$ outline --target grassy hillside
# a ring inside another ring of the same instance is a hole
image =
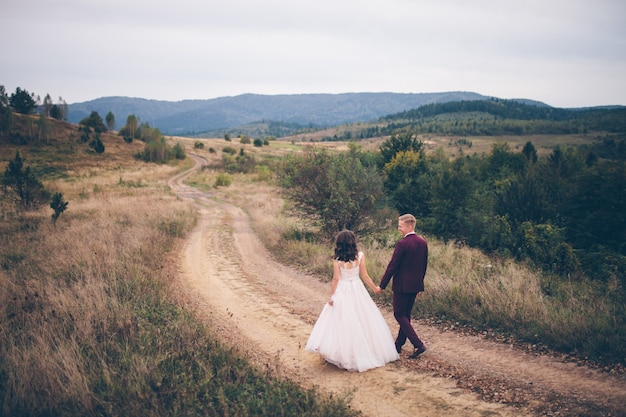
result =
[[[27,116],[14,113],[10,132],[5,135],[0,135],[0,168],[3,172],[8,161],[13,158],[17,150],[36,173],[40,173],[46,179],[70,176],[76,170],[101,169],[109,169],[116,166],[120,168],[136,164],[132,156],[143,149],[143,143],[137,141],[127,144],[115,133],[102,133],[102,140],[105,145],[105,153],[97,154],[90,149],[88,143],[81,143],[78,125],[49,118],[49,130],[45,136],[38,135],[38,116]]]
[[[7,415],[275,415],[277,409],[285,415],[354,415],[340,400],[323,397],[316,391],[304,390],[266,370],[260,373],[235,351],[224,348],[211,334],[211,323],[201,322],[186,309],[187,301],[172,285],[177,275],[174,255],[195,223],[196,208],[170,194],[166,179],[192,165],[190,160],[161,165],[138,162],[133,156],[144,147],[140,141],[126,143],[116,135],[102,134],[106,152],[96,155],[87,144],[79,143],[77,126],[54,121],[48,137],[30,141],[37,118],[20,118],[13,127],[23,134],[4,139],[0,147],[0,172],[18,151],[50,190],[61,192],[69,205],[54,227],[50,218],[52,211],[46,204],[36,211],[17,211],[4,199],[0,221],[0,335],[3,341],[0,345],[0,414]],[[608,370],[623,370],[623,343],[606,346],[599,334],[626,334],[617,320],[623,305],[610,304],[588,281],[559,282],[506,259],[491,259],[475,249],[447,244],[429,236],[432,258],[426,292],[418,306],[420,319],[479,332],[509,343],[523,343],[529,350],[550,347],[565,360],[591,358],[605,362]],[[311,144],[333,150],[349,149],[346,141],[320,142],[303,137],[271,142],[265,147],[244,146],[252,163],[247,172],[225,172],[225,148],[244,149],[238,140],[176,138],[188,148],[204,155],[211,164],[188,180],[191,184],[244,207],[251,217],[257,233],[278,259],[327,280],[329,268],[330,246],[310,233],[310,221],[294,216],[272,180],[274,164],[286,154]],[[528,137],[473,137],[471,147],[457,136],[423,135],[431,153],[441,148],[451,155],[488,149],[495,141],[509,141],[514,149]],[[373,277],[381,276],[397,236],[393,228],[386,234],[364,238],[359,243],[368,254],[368,270]],[[558,144],[589,141],[585,135],[536,135],[537,152],[548,151]],[[370,138],[358,142],[365,149],[376,150],[383,138]],[[598,352],[611,352],[611,358],[594,355]],[[546,297],[545,286],[549,286],[553,294]],[[231,185],[214,188],[217,183]]]
[[[357,122],[331,128],[297,132],[284,139],[302,141],[360,141],[409,133],[417,135],[424,141],[435,141],[434,147],[454,145],[466,155],[475,153],[481,155],[484,147],[472,148],[473,145],[487,142],[504,141],[514,145],[523,144],[529,141],[540,145],[544,142],[552,142],[550,146],[570,144],[568,138],[574,138],[578,145],[585,141],[591,143],[606,140],[623,140],[626,136],[626,107],[578,109],[562,109],[510,100],[491,99],[427,104],[414,109],[388,115],[377,120]]]
[[[536,149],[539,156],[549,155],[558,145],[565,147],[575,147],[583,145],[590,145],[601,143],[604,136],[584,134],[547,134],[521,135],[475,136],[461,136],[444,134],[422,133],[418,132],[415,136],[424,143],[426,152],[431,155],[435,152],[443,151],[449,157],[453,158],[462,155],[488,155],[495,143],[508,143],[511,149],[520,151],[528,141],[532,142]],[[347,149],[347,141],[338,139],[344,136],[346,131],[350,131],[351,126],[340,126],[318,131],[293,135],[278,139],[281,142],[297,144],[301,146],[312,144],[322,147],[342,149]],[[377,151],[382,143],[391,136],[380,136],[355,140],[365,151]]]
[[[139,162],[133,156],[143,145],[137,142],[128,144],[116,135],[102,135],[106,152],[97,155],[85,144],[77,143],[77,126],[55,122],[46,140],[29,141],[30,118],[18,116],[13,128],[19,133],[0,144],[0,166],[3,170],[18,150],[28,166],[40,177],[46,188],[62,193],[69,206],[54,225],[50,218],[52,211],[45,203],[37,210],[18,210],[1,196],[0,237],[0,403],[0,415],[61,416],[110,415],[168,416],[173,415],[245,416],[252,415],[355,416],[339,399],[330,399],[275,375],[271,369],[256,370],[235,350],[223,347],[211,334],[212,323],[201,322],[186,309],[190,302],[174,286],[177,275],[177,252],[196,220],[196,207],[170,194],[165,179],[191,166],[191,161],[162,165]]]

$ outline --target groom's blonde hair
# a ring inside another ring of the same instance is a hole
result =
[[[403,223],[411,226],[414,228],[416,224],[416,218],[411,214],[405,214],[401,216],[400,215],[399,220]]]

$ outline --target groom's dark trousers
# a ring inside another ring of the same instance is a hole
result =
[[[400,327],[398,333],[395,343],[399,347],[403,346],[408,338],[411,343],[416,347],[420,347],[424,344],[419,338],[410,322],[411,318],[411,313],[417,294],[418,293],[409,293],[393,292],[393,304],[394,316]]]

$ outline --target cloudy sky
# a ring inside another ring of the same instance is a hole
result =
[[[579,107],[615,104],[626,105],[626,0],[221,0],[2,0],[0,4],[0,82],[10,94],[20,87],[41,96],[62,97],[70,104],[107,96],[126,96],[162,100],[205,99],[249,93],[280,94],[370,92],[424,93],[428,92],[467,91],[503,98],[532,98],[556,107]]]

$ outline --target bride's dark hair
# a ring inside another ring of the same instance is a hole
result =
[[[334,251],[334,259],[345,262],[356,260],[358,252],[355,234],[349,230],[344,230],[339,232],[336,238],[336,243]]]

